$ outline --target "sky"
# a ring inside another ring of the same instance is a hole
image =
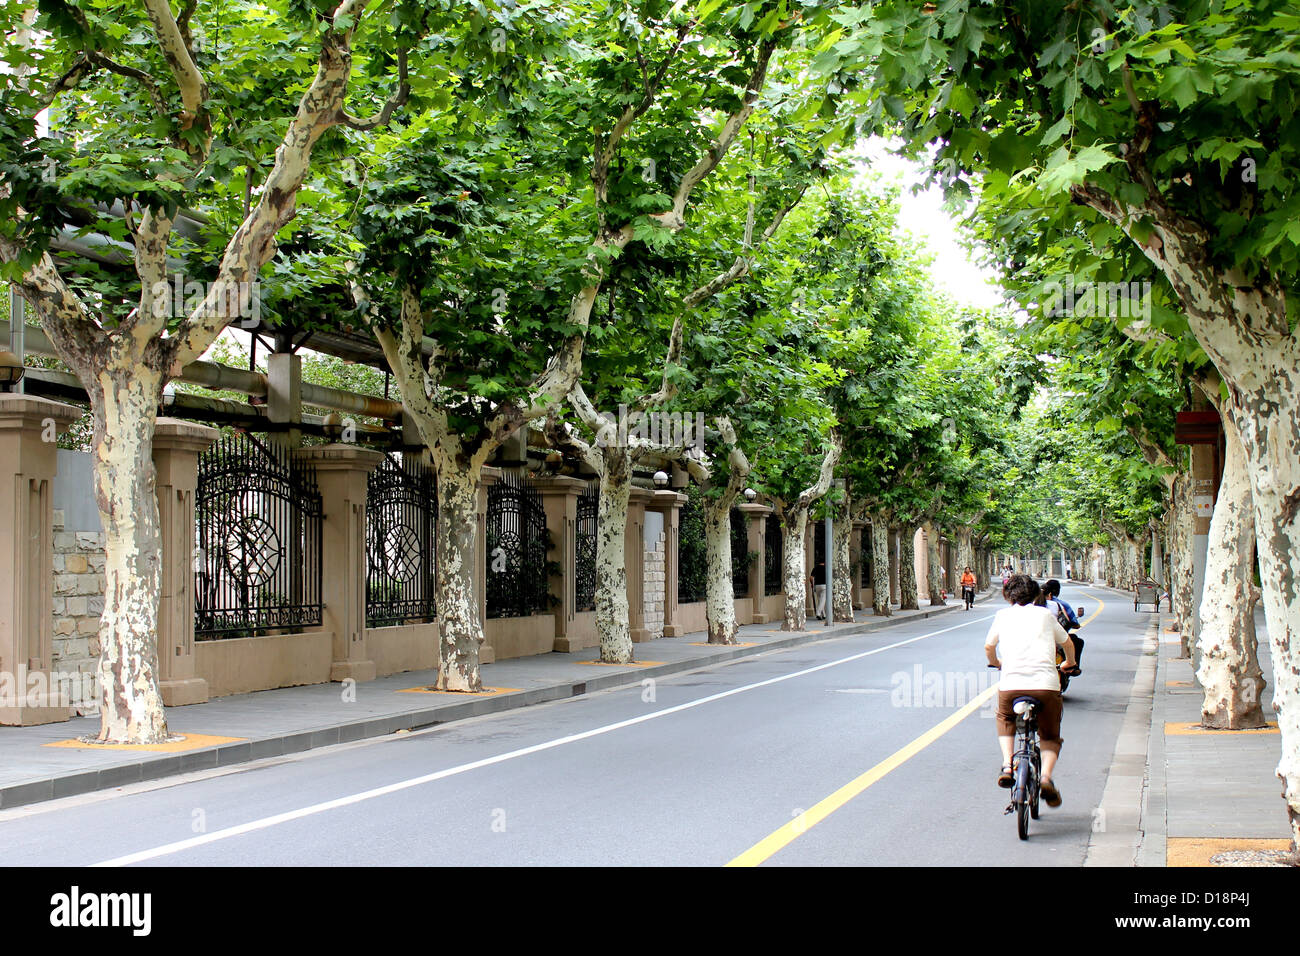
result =
[[[885,182],[896,182],[904,186],[900,199],[900,226],[920,241],[933,257],[929,270],[936,285],[959,303],[988,308],[1005,308],[994,271],[980,266],[957,239],[960,229],[955,218],[943,208],[943,192],[935,185],[914,194],[910,188],[924,181],[924,173],[918,165],[890,152],[886,140],[873,138],[863,146],[862,179],[866,179],[870,171],[882,177]]]

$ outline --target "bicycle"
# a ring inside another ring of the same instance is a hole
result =
[[[1012,763],[1014,779],[1012,788],[1011,801],[1004,811],[1004,815],[1014,812],[1017,818],[1017,829],[1020,840],[1028,840],[1029,818],[1038,819],[1041,783],[1041,753],[1038,740],[1037,713],[1042,704],[1034,697],[1020,696],[1013,703],[1013,711],[1016,715],[1016,743]]]

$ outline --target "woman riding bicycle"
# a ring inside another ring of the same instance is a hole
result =
[[[1049,807],[1058,807],[1062,798],[1052,779],[1061,744],[1060,727],[1063,706],[1055,650],[1060,645],[1065,655],[1061,670],[1072,670],[1075,664],[1074,647],[1051,611],[1032,605],[1040,591],[1039,584],[1029,575],[1016,574],[1008,578],[1002,593],[1011,606],[996,613],[986,640],[986,654],[989,664],[1001,670],[998,694],[997,731],[1003,762],[998,778],[999,787],[1010,788],[1013,784],[1012,759],[1015,731],[1014,700],[1019,697],[1028,696],[1038,699],[1041,705],[1038,722],[1042,753],[1041,794]]]

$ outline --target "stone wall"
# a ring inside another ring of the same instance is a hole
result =
[[[95,711],[99,705],[92,689],[100,651],[98,637],[99,623],[104,605],[105,573],[105,546],[103,532],[66,531],[64,511],[56,508],[53,513],[54,540],[53,559],[53,651],[52,670],[60,675],[74,707],[80,715]]]
[[[657,536],[646,550],[644,560],[644,619],[645,627],[652,639],[662,638],[664,631],[666,579],[665,535],[661,532]]]

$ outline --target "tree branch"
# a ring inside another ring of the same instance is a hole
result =
[[[275,233],[295,215],[297,193],[308,173],[313,146],[324,132],[336,125],[351,73],[351,39],[369,0],[344,0],[333,14],[333,22],[346,18],[350,25],[345,31],[330,30],[323,34],[317,74],[303,95],[276,154],[275,162],[265,181],[257,204],[227,244],[215,281],[195,312],[186,318],[170,341],[173,369],[178,369],[202,354],[234,317],[243,314],[250,283],[275,253]],[[166,5],[167,0],[145,0],[149,3]]]
[[[205,81],[194,60],[185,36],[173,15],[168,0],[142,0],[149,18],[153,25],[160,49],[180,90],[182,102],[181,126],[183,131],[191,128],[202,112],[208,95]]]
[[[166,103],[154,77],[147,72],[118,63],[107,56],[97,51],[88,51],[85,55],[92,63],[118,75],[135,80],[143,86],[153,105],[160,115],[165,115],[167,111]]]
[[[838,462],[843,449],[842,440],[837,429],[832,429],[829,436],[829,441],[821,465],[819,477],[816,483],[800,493],[798,500],[798,506],[802,508],[809,508],[812,503],[826,494],[830,487],[834,470]]]
[[[769,38],[761,43],[758,49],[757,61],[746,85],[741,108],[727,118],[719,135],[695,166],[684,175],[674,196],[670,211],[650,216],[669,228],[680,229],[684,224],[685,207],[695,186],[714,170],[726,154],[742,127],[754,110],[760,92],[765,82],[769,63],[777,44],[776,38]]]
[[[384,104],[381,110],[367,118],[355,118],[340,107],[336,121],[340,124],[359,131],[370,131],[388,124],[396,110],[407,103],[410,93],[408,70],[408,51],[404,48],[397,51],[398,69],[398,88]]]

